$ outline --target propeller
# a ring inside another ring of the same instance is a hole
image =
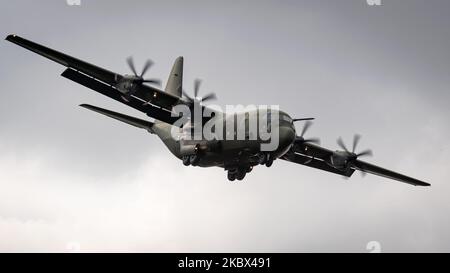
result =
[[[136,78],[136,80],[139,84],[146,83],[150,83],[158,85],[161,85],[161,81],[158,79],[144,79],[143,77],[148,70],[153,64],[153,63],[149,58],[144,65],[144,66],[140,75],[138,75],[138,74],[135,67],[134,62],[132,57],[128,57],[127,59],[127,63],[129,67],[133,73]]]
[[[308,121],[306,121],[302,129],[300,136],[296,136],[295,142],[303,144],[304,143],[314,143],[320,145],[320,139],[316,138],[311,138],[305,139],[304,136],[306,132],[310,127],[312,124],[312,122],[308,119],[304,119]],[[300,120],[302,119],[297,119]]]
[[[299,118],[291,120],[294,122],[301,121],[314,120],[314,118]]]
[[[209,93],[206,95],[202,97],[198,97],[201,80],[197,79],[194,82],[194,97],[192,97],[183,90],[184,97],[185,96],[188,100],[190,104],[192,104],[196,102],[201,103],[212,100],[216,100],[217,98],[215,93]]]
[[[368,149],[363,151],[359,153],[355,153],[356,149],[357,146],[361,138],[361,135],[357,134],[355,134],[353,140],[352,150],[351,152],[348,150],[341,137],[338,138],[337,143],[352,159],[355,159],[362,156],[371,156],[373,155],[372,150]]]
[[[359,157],[366,156],[371,156],[373,155],[372,150],[368,149],[363,151],[359,153],[355,153],[358,144],[361,138],[361,135],[357,134],[355,134],[353,139],[352,150],[351,152],[348,150],[341,137],[338,138],[337,143],[348,155],[348,159],[351,160],[355,160]],[[362,177],[365,177],[366,173],[365,171],[361,170],[360,171]]]

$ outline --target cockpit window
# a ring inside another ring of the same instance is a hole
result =
[[[292,123],[293,121],[290,117],[286,115],[282,115],[282,118],[283,120],[289,122],[287,123]]]

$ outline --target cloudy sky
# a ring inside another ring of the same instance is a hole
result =
[[[241,251],[304,252],[366,252],[367,242],[378,241],[385,252],[450,251],[450,153],[448,139],[450,132],[450,92],[450,2],[446,0],[383,0],[380,7],[368,6],[365,0],[327,1],[119,1],[81,0],[81,6],[68,6],[65,0],[31,1],[3,1],[0,13],[0,34],[14,33],[120,73],[129,73],[124,59],[132,54],[139,68],[149,57],[156,63],[147,75],[166,80],[174,59],[180,55],[185,57],[185,88],[191,92],[194,78],[203,78],[202,92],[217,92],[220,104],[276,104],[295,117],[314,116],[316,120],[308,135],[321,137],[322,145],[334,149],[339,136],[350,142],[354,133],[363,134],[360,149],[371,148],[375,152],[371,162],[430,182],[432,187],[420,188],[369,175],[364,178],[357,174],[349,180],[287,162],[276,161],[272,168],[258,167],[241,183],[229,183],[222,169],[185,167],[171,155],[155,136],[78,107],[79,103],[88,103],[144,118],[142,114],[61,77],[64,67],[5,41],[0,43],[0,199],[0,251],[80,251],[207,252]]]

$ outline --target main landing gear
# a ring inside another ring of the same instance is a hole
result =
[[[247,173],[251,171],[252,169],[252,167],[242,168],[244,167],[240,167],[236,169],[232,169],[228,170],[228,172],[227,176],[229,181],[235,181],[236,179],[240,181],[244,179]]]
[[[272,158],[270,154],[266,153],[268,154],[264,154],[260,157],[259,162],[260,165],[266,165],[266,167],[271,167],[273,163],[274,159]]]

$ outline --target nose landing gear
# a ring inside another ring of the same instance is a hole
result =
[[[200,160],[200,156],[196,154],[192,155],[186,155],[182,157],[183,165],[187,166],[191,165],[193,166],[197,166]]]
[[[270,154],[266,153],[268,154],[264,154],[260,157],[259,162],[260,165],[266,165],[266,167],[271,167],[273,163],[274,159],[272,158]]]

